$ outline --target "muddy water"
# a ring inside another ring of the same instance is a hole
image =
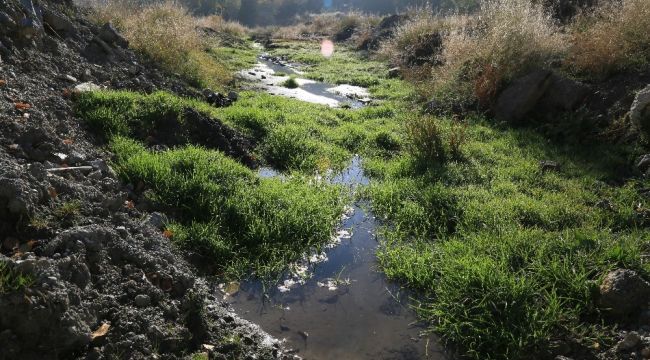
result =
[[[378,244],[376,235],[377,223],[364,203],[353,205],[353,210],[343,222],[341,243],[325,252],[326,262],[323,256],[317,257],[318,264],[310,266],[310,277],[302,284],[296,284],[286,287],[284,282],[265,292],[260,282],[241,283],[240,291],[228,300],[241,316],[258,324],[267,332],[280,339],[286,339],[288,346],[297,350],[297,355],[307,359],[448,359],[435,337],[425,334],[422,326],[409,306],[409,295],[390,282],[378,271],[375,254]],[[356,186],[368,184],[368,179],[363,175],[359,158],[355,157],[350,167],[342,173],[328,180],[346,185],[353,190]],[[276,175],[272,170],[264,169],[262,175],[271,176]]]
[[[325,105],[332,107],[345,107],[358,108],[368,104],[371,100],[367,90],[358,86],[344,85],[337,86],[299,77],[304,74],[293,67],[288,65],[276,63],[263,56],[258,58],[258,62],[254,68],[239,72],[239,76],[271,94],[293,98],[308,102]],[[295,80],[300,87],[293,89],[286,88],[282,85],[289,77],[288,75],[296,76]]]

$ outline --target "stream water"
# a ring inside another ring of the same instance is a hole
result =
[[[272,289],[264,289],[262,282],[252,281],[241,284],[238,292],[232,296],[226,297],[241,316],[259,325],[270,334],[280,339],[286,339],[288,346],[296,350],[298,355],[305,359],[444,359],[448,358],[435,336],[425,334],[425,329],[409,306],[409,294],[390,282],[378,271],[375,253],[378,245],[376,220],[365,204],[357,202],[350,210],[341,225],[340,243],[323,253],[310,256],[314,261],[303,274],[307,279],[294,284],[294,276],[289,275],[285,281]],[[355,157],[347,170],[326,180],[349,187],[352,192],[357,186],[369,184],[369,179],[363,175],[360,157]],[[267,177],[280,175],[269,169],[262,169],[260,174]]]
[[[335,107],[343,107],[358,108],[368,104],[371,100],[368,92],[365,88],[349,85],[333,85],[299,77],[304,74],[292,66],[275,62],[270,57],[262,55],[258,58],[258,62],[253,68],[239,72],[240,77],[250,82],[256,86],[271,94],[293,98],[303,101]],[[283,84],[292,75],[299,86],[296,88],[287,88]]]

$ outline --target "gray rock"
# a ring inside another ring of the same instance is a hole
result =
[[[40,163],[32,163],[27,166],[27,169],[28,173],[38,180],[42,180],[46,177],[47,173],[47,172],[44,165]]]
[[[650,347],[647,347],[643,349],[642,348],[641,352],[640,352],[644,359],[650,359]]]
[[[548,160],[542,160],[544,161],[540,161],[539,166],[540,164],[540,170],[543,172],[547,172],[551,171],[555,172],[559,171],[561,167],[560,164],[554,161]]]
[[[28,40],[37,37],[42,31],[42,26],[38,22],[33,19],[27,18],[23,18],[19,24],[19,30],[20,36]]]
[[[552,73],[550,79],[550,83],[548,88],[539,102],[539,106],[542,111],[553,112],[574,110],[582,104],[591,92],[590,88],[586,85],[580,82]]]
[[[160,230],[164,229],[168,222],[168,218],[163,214],[158,212],[154,212],[149,215],[146,221],[148,223],[154,227]]]
[[[4,31],[5,30],[12,31],[16,29],[17,28],[17,24],[16,23],[9,15],[4,12],[0,12],[0,32]]]
[[[144,294],[140,294],[135,297],[135,302],[136,306],[141,307],[145,307],[150,305],[151,301],[150,297],[148,295]]]
[[[623,339],[616,346],[618,350],[626,351],[634,349],[639,343],[641,339],[638,333],[633,331],[628,333],[627,333]]]
[[[392,79],[395,78],[399,78],[401,74],[401,69],[398,67],[394,67],[388,70],[388,77]]]
[[[73,23],[67,18],[63,15],[59,13],[55,12],[51,10],[46,10],[43,14],[43,21],[45,25],[50,27],[53,30],[60,34],[65,35],[69,35],[73,34],[75,29]]]
[[[637,93],[630,109],[630,120],[638,127],[649,133],[650,129],[650,84]]]
[[[645,173],[650,167],[650,154],[646,154],[639,157],[636,162],[636,166],[639,171],[643,173]]]
[[[627,269],[617,269],[607,274],[600,287],[600,306],[608,310],[611,315],[618,316],[625,316],[640,309],[644,305],[646,305],[650,296],[650,284],[642,278],[634,271]]]
[[[109,44],[114,44],[118,46],[123,48],[127,48],[129,44],[127,40],[118,32],[110,22],[108,22],[101,28],[98,34],[98,38]]]
[[[96,170],[97,170],[101,171],[104,176],[110,176],[115,178],[116,174],[112,168],[102,159],[95,159],[97,160],[90,161],[90,165]]]
[[[542,97],[552,82],[551,77],[551,72],[544,70],[538,70],[516,80],[499,95],[494,110],[495,117],[500,120],[515,124],[522,122]]]

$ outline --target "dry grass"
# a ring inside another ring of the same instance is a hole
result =
[[[230,21],[223,19],[221,16],[215,15],[199,18],[197,24],[198,26],[212,29],[220,33],[224,33],[230,36],[241,38],[247,35],[248,29],[243,25],[238,22],[234,21]]]
[[[426,11],[417,11],[413,13],[413,18],[397,28],[393,37],[382,45],[379,51],[380,56],[389,59],[392,64],[403,66],[410,66],[415,65],[414,61],[431,63],[436,61],[436,54],[432,53],[429,59],[420,58],[422,53],[427,53],[426,48],[431,47],[440,47],[431,43],[440,42],[441,36],[448,34],[454,29],[463,27],[467,20],[467,16],[431,16],[430,12]]]
[[[480,15],[471,21],[459,23],[470,26],[453,31],[446,35],[443,42],[442,61],[445,65],[437,71],[437,77],[445,81],[457,78],[462,72],[470,83],[464,91],[470,90],[473,98],[484,104],[490,103],[503,84],[533,68],[547,67],[553,59],[562,58],[565,48],[559,29],[541,6],[534,5],[526,0],[489,0],[484,2]]]
[[[231,75],[225,66],[219,63],[205,52],[206,48],[216,45],[209,40],[201,37],[197,30],[198,20],[192,16],[181,6],[172,2],[158,3],[144,6],[130,0],[118,0],[95,4],[94,21],[101,23],[112,21],[129,41],[132,48],[170,72],[179,74],[197,86],[219,88],[231,80]],[[211,19],[212,24],[237,34],[242,30],[234,24]]]
[[[377,24],[379,19],[375,16],[356,12],[350,12],[344,13],[337,12],[333,13],[312,14],[299,21],[294,25],[271,28],[272,36],[277,39],[296,40],[312,37],[331,37],[347,29],[351,29],[353,33],[352,39],[355,40],[361,36],[370,32],[373,25]]]
[[[498,92],[508,81],[529,71],[533,68],[548,67],[555,59],[562,59],[568,49],[560,29],[541,5],[536,5],[527,0],[485,0],[481,9],[476,15],[457,15],[437,16],[425,11],[418,11],[412,20],[398,28],[394,37],[381,49],[381,53],[397,65],[411,68],[406,74],[411,73],[420,78],[423,71],[429,72],[428,80],[419,80],[424,97],[434,96],[443,102],[490,104]],[[412,69],[419,66],[419,70]]]
[[[646,0],[624,0],[620,1],[607,1],[592,13],[582,14],[572,26],[574,33],[571,50],[567,63],[576,70],[580,72],[598,75],[607,75],[613,72],[648,64],[650,60],[650,3]]]

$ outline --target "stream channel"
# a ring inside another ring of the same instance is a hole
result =
[[[331,245],[322,253],[309,254],[302,263],[296,264],[277,286],[265,289],[263,282],[252,280],[241,283],[237,292],[224,297],[242,317],[260,325],[262,329],[277,338],[286,340],[287,347],[295,349],[297,355],[305,359],[343,359],[347,360],[366,359],[450,359],[437,337],[427,333],[409,304],[409,293],[390,281],[379,271],[375,253],[379,244],[377,234],[378,223],[366,203],[358,202],[347,208],[338,232]],[[363,173],[361,157],[355,156],[346,170],[322,180],[346,186],[352,193],[360,186],[368,185],[370,180]],[[300,90],[308,93],[307,98],[330,98],[331,102],[318,101],[330,106],[337,106],[334,102],[350,101],[350,97],[332,92],[331,85],[311,82],[309,87],[301,85]],[[268,69],[264,79],[249,74],[248,80],[263,81],[265,90],[273,93],[277,90],[275,85],[267,85],[269,78],[276,70],[289,74],[290,67],[266,63],[257,64],[256,69]],[[262,168],[258,173],[264,177],[283,177],[271,168]],[[362,102],[357,102],[352,107],[363,106]]]

